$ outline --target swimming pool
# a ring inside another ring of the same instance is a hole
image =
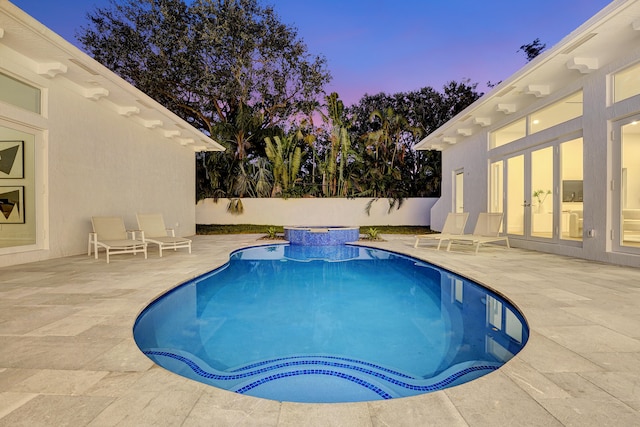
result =
[[[505,299],[462,277],[419,260],[387,251],[351,245],[312,247],[293,245],[272,245],[245,249],[232,253],[228,264],[178,287],[156,300],[141,313],[134,327],[134,337],[141,350],[159,365],[182,376],[238,393],[282,401],[307,402],[348,402],[386,399],[416,395],[457,385],[494,371],[521,350],[528,338],[528,329],[522,315]]]

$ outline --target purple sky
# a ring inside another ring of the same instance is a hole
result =
[[[452,80],[459,81],[466,78],[478,83],[480,91],[486,91],[487,81],[496,83],[508,77],[527,63],[519,47],[538,38],[550,48],[608,4],[609,0],[326,0],[316,2],[303,0],[260,0],[264,4],[272,4],[283,22],[296,28],[312,54],[325,55],[333,79],[327,90],[336,91],[347,105],[357,102],[364,94],[391,93],[416,90],[429,85],[439,91],[445,83]],[[10,0],[15,4],[70,42],[75,43],[75,31],[86,22],[86,13],[98,6],[108,6],[109,0]]]

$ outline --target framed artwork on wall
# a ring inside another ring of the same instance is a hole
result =
[[[0,186],[0,224],[21,224],[25,223],[24,208],[24,186]]]
[[[20,179],[24,178],[24,141],[0,141],[0,179]]]

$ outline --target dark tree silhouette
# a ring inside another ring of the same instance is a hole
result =
[[[528,63],[532,60],[545,50],[546,44],[542,43],[538,37],[532,43],[521,45],[518,51],[522,51],[526,56]]]

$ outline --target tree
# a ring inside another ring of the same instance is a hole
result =
[[[324,93],[323,86],[331,80],[324,57],[310,55],[295,29],[280,22],[272,7],[263,7],[255,0],[130,0],[111,0],[110,7],[97,9],[88,15],[89,24],[80,30],[78,38],[88,54],[191,124],[225,145],[233,159],[223,166],[238,173],[238,162],[244,162],[252,156],[264,157],[264,137],[268,134],[267,130],[287,123],[291,117],[308,112],[309,108]],[[227,193],[232,189],[227,171],[209,171],[222,178],[210,192]],[[200,159],[198,170],[206,175],[208,168],[224,163]],[[198,177],[201,186],[212,181],[206,177]]]
[[[273,166],[273,171],[274,183],[272,196],[280,194],[286,196],[290,195],[297,180],[300,169],[302,159],[301,148],[297,146],[293,137],[286,137],[274,136],[272,140],[269,136],[265,138],[266,148],[266,154]]]
[[[452,81],[446,84],[440,93],[431,87],[425,87],[415,91],[390,95],[382,93],[375,95],[366,95],[356,104],[350,107],[347,112],[351,125],[350,130],[356,143],[354,150],[366,156],[367,152],[360,147],[365,140],[357,136],[371,134],[379,130],[382,122],[370,120],[373,111],[383,112],[389,108],[399,117],[404,118],[403,131],[396,133],[396,141],[404,152],[400,182],[401,188],[396,188],[398,193],[405,192],[411,196],[439,196],[441,177],[440,153],[428,151],[416,151],[412,148],[422,137],[431,133],[479,98],[483,94],[476,92],[477,84],[464,80],[460,82]],[[375,186],[387,185],[375,191],[389,191],[389,182],[385,183],[383,178],[373,176],[376,172],[367,163],[356,166],[357,170],[367,171],[367,177],[360,180],[369,181]],[[359,188],[366,188],[365,184],[360,181]]]
[[[351,139],[346,124],[345,108],[343,102],[337,93],[335,91],[325,98],[327,105],[328,115],[325,119],[330,128],[330,149],[326,151],[325,163],[323,169],[323,188],[325,195],[343,197],[347,195],[348,184],[346,178],[346,168],[351,148]]]
[[[362,179],[366,182],[365,190],[361,194],[375,198],[384,197],[390,199],[390,209],[395,206],[399,208],[404,198],[410,196],[410,184],[403,180],[403,172],[405,168],[406,155],[409,151],[412,141],[407,134],[414,132],[418,133],[419,129],[412,129],[404,116],[395,112],[390,106],[381,110],[374,110],[370,115],[370,120],[374,125],[375,129],[363,136],[365,147],[362,157],[367,163]]]
[[[543,52],[547,45],[541,42],[539,38],[536,38],[532,43],[521,45],[518,51],[522,51],[526,57],[528,62],[529,62],[539,55],[539,54]]]

